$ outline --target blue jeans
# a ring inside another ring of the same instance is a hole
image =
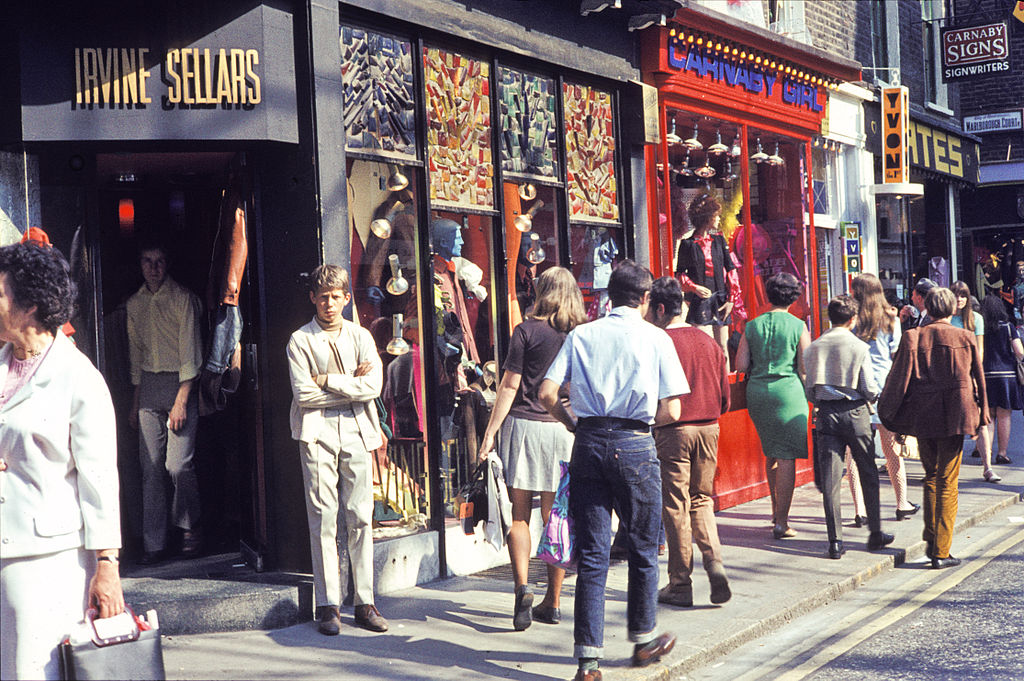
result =
[[[570,467],[570,514],[574,521],[578,560],[575,606],[574,657],[602,657],[606,582],[609,563],[611,512],[614,508],[629,539],[627,614],[629,639],[635,643],[646,643],[655,639],[658,577],[658,537],[661,521],[661,479],[654,441],[650,433],[579,427],[576,432]]]

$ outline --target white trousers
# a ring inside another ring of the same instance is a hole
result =
[[[357,605],[373,603],[373,554],[372,531],[373,497],[370,453],[364,448],[353,418],[338,414],[337,410],[326,411],[324,427],[318,440],[312,443],[300,442],[303,479],[306,491],[306,504],[310,535],[316,607],[331,605],[338,606],[342,603],[341,568],[338,546],[338,537],[345,534],[354,589],[353,603]],[[343,507],[339,509],[339,488]]]
[[[60,679],[57,646],[83,617],[87,592],[87,551],[79,547],[51,554],[0,560],[0,679]]]

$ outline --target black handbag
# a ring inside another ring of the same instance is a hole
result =
[[[488,518],[488,506],[487,485],[488,463],[484,461],[477,466],[470,478],[460,489],[457,497],[459,517],[463,525],[463,531],[468,535],[473,534],[475,526],[482,521],[486,522]]]
[[[162,681],[166,678],[159,629],[141,630],[134,613],[125,608],[132,618],[134,626],[131,632],[106,638],[100,636],[95,625],[95,610],[90,610],[85,614],[90,631],[91,639],[77,642],[66,640],[59,645],[62,678],[72,681],[111,679],[140,680],[155,680]]]

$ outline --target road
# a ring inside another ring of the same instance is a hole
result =
[[[758,681],[766,678],[783,681],[849,681],[941,679],[1000,681],[1024,679],[1024,510],[1015,505],[955,539],[953,554],[964,559],[960,567],[933,571],[923,558],[897,567],[832,603],[763,638],[745,645],[703,668],[676,679],[696,681]]]

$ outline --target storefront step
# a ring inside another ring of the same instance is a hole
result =
[[[151,609],[157,610],[161,629],[165,635],[187,634],[279,628],[289,626],[309,619],[312,608],[312,584],[296,580],[293,584],[262,583],[227,579],[134,577],[123,579],[124,598],[136,613],[144,613]]]

